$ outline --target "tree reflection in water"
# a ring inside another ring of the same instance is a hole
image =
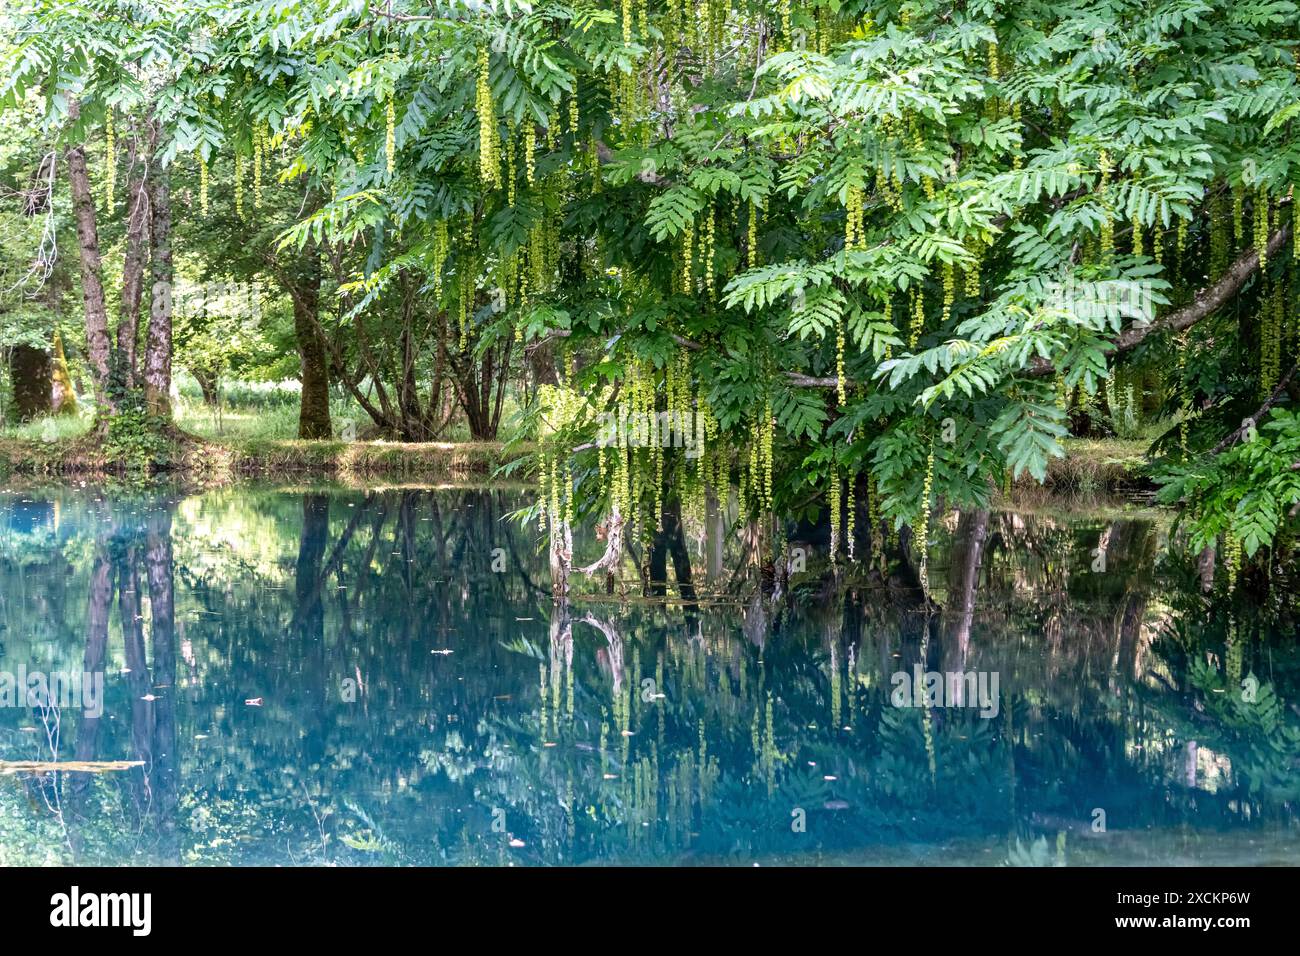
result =
[[[914,571],[898,548],[831,573],[815,564],[770,588],[727,574],[747,562],[711,543],[684,593],[655,582],[647,599],[634,572],[609,596],[601,580],[567,603],[552,603],[542,542],[509,518],[525,499],[502,490],[277,491],[242,488],[185,496],[26,491],[1,498],[0,603],[4,627],[2,669],[106,671],[104,714],[61,713],[58,743],[49,743],[38,707],[0,709],[3,760],[140,761],[130,771],[26,773],[0,777],[0,862],[211,863],[518,863],[754,860],[985,863],[1262,862],[1259,836],[1290,840],[1300,757],[1295,609],[1283,595],[1201,593],[1195,564],[1168,550],[1163,529],[1136,517],[1064,519],[981,511],[949,517],[930,560],[932,602],[923,601]],[[971,706],[898,708],[891,703],[892,675],[921,671],[997,673],[1000,696],[993,720]],[[597,561],[603,544],[580,531],[575,565]]]

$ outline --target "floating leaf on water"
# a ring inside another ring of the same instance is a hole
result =
[[[124,770],[145,765],[143,761],[10,761],[0,760],[0,774],[8,775],[24,772],[40,773],[45,772],[85,772],[89,773]]]

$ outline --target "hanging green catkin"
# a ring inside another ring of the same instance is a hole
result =
[[[1107,195],[1112,167],[1110,158],[1107,152],[1102,150],[1099,157],[1100,181],[1098,189],[1098,195],[1103,209],[1100,230],[1101,257],[1104,264],[1109,263],[1113,257],[1114,249],[1114,223],[1110,208],[1110,202]]]
[[[243,171],[243,159],[241,154],[236,150],[233,157],[234,179],[233,185],[235,209],[237,218],[244,219],[244,194]]]
[[[758,263],[757,227],[758,219],[758,206],[751,200],[748,205],[747,230],[747,244],[748,266],[753,269]],[[1297,245],[1297,257],[1300,257],[1300,241]],[[1299,235],[1300,230],[1296,230]]]
[[[924,296],[919,286],[912,286],[912,315],[909,334],[909,349],[915,352],[921,336],[924,331],[925,322],[924,303]]]
[[[1228,590],[1230,594],[1235,591],[1238,577],[1242,563],[1243,553],[1242,541],[1229,530],[1225,535],[1225,562],[1228,578]]]
[[[1294,186],[1291,186],[1288,191],[1288,195],[1291,200],[1292,214],[1293,261],[1300,262],[1300,210],[1297,206],[1294,195]]]
[[[105,128],[106,166],[105,189],[105,198],[106,206],[111,208],[114,202],[115,193],[116,167],[115,155],[116,147],[116,136],[112,108],[106,109]]]
[[[709,206],[705,215],[704,226],[703,247],[701,251],[704,267],[704,274],[703,278],[705,295],[711,297],[714,290],[714,251],[715,229],[715,210],[713,206]]]
[[[1179,432],[1180,450],[1185,459],[1188,453],[1188,436],[1191,411],[1190,389],[1187,380],[1187,363],[1188,341],[1187,329],[1180,333],[1178,340],[1178,376],[1181,416],[1179,426]]]
[[[385,148],[386,170],[389,179],[394,175],[395,165],[395,105],[393,97],[390,93],[386,103],[386,129]]]
[[[955,269],[953,263],[945,263],[943,267],[943,292],[942,315],[942,327],[946,329],[951,318],[951,312],[955,297],[955,288],[956,284]]]
[[[856,523],[855,480],[855,474],[851,471],[847,477],[846,527],[845,534],[848,558],[851,563],[855,561],[855,529]]]
[[[845,354],[845,335],[843,314],[837,316],[836,329],[836,360],[837,380],[836,387],[838,404],[842,407],[846,405]]]
[[[764,410],[762,437],[763,471],[762,477],[764,502],[766,512],[771,513],[773,509],[773,445],[775,426],[775,420],[772,413],[771,401],[769,397],[765,403]]]
[[[830,555],[833,563],[837,561],[839,548],[841,520],[841,485],[838,466],[832,464],[829,480],[828,504],[830,515]]]
[[[929,592],[928,569],[928,543],[930,508],[930,500],[933,484],[935,455],[932,449],[928,455],[921,502],[917,522],[916,540],[919,556],[918,578],[924,594],[928,600]]]
[[[199,190],[200,200],[200,209],[202,217],[207,218],[209,210],[209,170],[208,163],[200,151],[198,155],[200,186]]]
[[[1245,190],[1244,184],[1239,183],[1233,188],[1232,196],[1233,236],[1234,242],[1238,247],[1244,238],[1244,212]]]
[[[260,127],[255,126],[253,132],[254,153],[253,166],[254,196],[254,209],[260,209],[262,200],[262,186],[264,155],[265,144]]]
[[[525,125],[524,136],[525,175],[527,184],[531,187],[535,182],[536,127],[532,121],[528,120]]]
[[[1256,192],[1252,217],[1254,236],[1254,245],[1259,257],[1259,265],[1262,272],[1266,268],[1268,255],[1267,251],[1270,223],[1270,201],[1267,191],[1261,185]]]
[[[886,292],[884,296],[882,309],[884,322],[887,326],[894,327],[893,310],[893,297],[891,292]],[[892,344],[886,343],[884,356],[887,360],[892,358]]]
[[[513,122],[508,119],[507,125],[506,148],[504,152],[505,160],[505,182],[507,190],[507,204],[512,207],[516,205],[516,176],[514,130]]]
[[[547,115],[545,130],[545,138],[546,148],[548,152],[553,152],[556,148],[558,143],[559,121],[560,123],[558,110],[552,108]]]
[[[853,249],[865,249],[864,202],[864,190],[858,186],[850,187],[847,199],[846,232],[845,247]]]
[[[450,239],[446,219],[440,219],[435,222],[434,229],[434,236],[432,274],[435,299],[441,300],[443,288],[443,273],[450,246]]]
[[[970,299],[979,299],[981,292],[981,272],[980,268],[982,249],[978,243],[973,243],[971,249],[972,261],[965,266],[964,285],[964,295]]]
[[[479,153],[480,179],[485,188],[497,188],[500,184],[497,136],[497,125],[491,93],[488,49],[484,46],[479,49],[477,60],[478,72],[476,88],[476,109],[479,121]]]
[[[761,483],[759,479],[761,467],[760,446],[760,423],[755,419],[751,424],[748,448],[748,468],[745,477],[746,486],[753,503],[753,510],[757,512],[762,510],[763,498]]]
[[[689,222],[682,233],[682,277],[681,281],[682,291],[689,294],[693,291],[693,273],[692,250],[693,226]]]

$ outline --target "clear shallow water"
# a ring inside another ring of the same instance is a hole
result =
[[[243,487],[183,497],[67,489],[0,493],[0,673],[103,672],[102,708],[0,706],[0,761],[139,761],[119,770],[0,773],[0,862],[11,864],[558,863],[1278,864],[1300,861],[1300,686],[1294,601],[1203,600],[1190,567],[1166,553],[1162,530],[1133,517],[955,516],[941,524],[929,568],[939,613],[922,614],[909,569],[894,558],[885,576],[856,569],[840,586],[798,576],[777,607],[733,595],[702,568],[700,606],[601,596],[554,608],[537,539],[504,516],[527,501],[520,493],[448,490],[282,492]],[[973,673],[975,692],[934,707],[897,707],[895,674],[911,676],[924,654],[925,671]],[[602,545],[583,534],[579,560],[593,560]]]

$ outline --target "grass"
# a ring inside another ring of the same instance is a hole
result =
[[[297,409],[290,415],[283,409],[264,409],[227,414],[221,428],[214,428],[211,416],[195,415],[193,410],[179,404],[172,446],[174,458],[168,469],[190,480],[218,483],[244,477],[289,478],[386,479],[404,481],[446,482],[488,478],[499,467],[527,451],[507,452],[503,442],[450,442],[409,443],[381,441],[297,440]],[[0,472],[31,476],[60,475],[109,475],[120,470],[105,458],[100,440],[91,434],[91,417],[48,418],[0,429]]]
[[[463,430],[446,441],[423,443],[384,441],[298,440],[298,390],[290,383],[233,383],[224,390],[230,405],[218,412],[203,403],[197,385],[183,376],[174,410],[177,429],[175,471],[195,479],[221,481],[241,477],[371,479],[454,481],[490,477],[497,468],[526,451],[507,453],[501,442],[473,442]],[[1041,494],[1084,496],[1145,488],[1143,471],[1150,435],[1140,437],[1095,439],[1072,438],[1065,440],[1066,458],[1050,460],[1045,489],[1026,476],[1015,484],[1011,499],[1032,499]],[[112,473],[113,469],[89,435],[92,419],[89,401],[82,401],[79,415],[47,418],[24,424],[0,427],[0,469],[28,475]],[[337,432],[350,420],[363,431],[369,419],[350,396],[334,396],[330,412]]]
[[[173,411],[175,425],[170,470],[192,481],[221,482],[243,477],[277,478],[331,478],[346,481],[383,479],[434,482],[482,480],[520,453],[508,454],[502,442],[471,442],[463,425],[445,442],[412,443],[378,440],[298,440],[299,393],[295,383],[232,383],[223,389],[227,406],[219,410],[205,404],[196,383],[182,372]],[[79,415],[54,417],[0,427],[0,471],[30,476],[112,474],[119,470],[105,458],[99,440],[90,434],[93,420],[92,400],[82,399]],[[331,399],[331,419],[340,436],[350,421],[364,436],[369,418],[349,395]]]
[[[335,475],[345,479],[367,477],[394,479],[462,480],[474,476],[487,476],[514,457],[506,452],[502,442],[444,442],[410,443],[375,441],[317,441],[253,438],[221,444],[232,455],[227,467],[233,475],[261,477]]]
[[[424,443],[316,441],[256,437],[240,438],[228,435],[216,441],[178,431],[173,446],[175,456],[169,470],[187,478],[208,482],[221,482],[244,477],[277,478],[336,477],[341,479],[378,478],[401,480],[452,481],[487,477],[523,452],[507,453],[503,442],[436,442]],[[85,430],[50,441],[9,434],[0,436],[0,471],[25,475],[88,475],[111,474],[119,470],[106,460],[98,442]]]
[[[1046,483],[1055,488],[1063,488],[1086,493],[1098,490],[1114,490],[1144,485],[1143,470],[1146,464],[1146,451],[1151,443],[1145,439],[1106,438],[1102,439],[1070,438],[1064,442],[1066,454],[1064,458],[1050,460]]]

